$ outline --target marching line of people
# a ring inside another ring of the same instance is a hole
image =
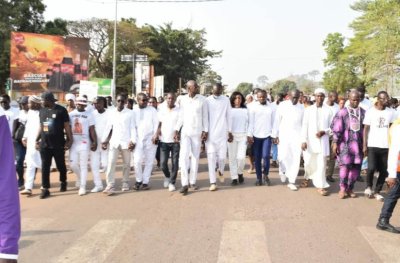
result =
[[[108,195],[115,194],[115,170],[119,152],[122,156],[123,177],[121,191],[149,189],[154,160],[158,156],[158,163],[164,174],[164,187],[175,192],[179,170],[181,177],[181,192],[184,196],[190,190],[198,190],[197,179],[200,154],[204,143],[207,156],[210,191],[218,190],[217,180],[224,182],[225,163],[228,159],[232,187],[243,183],[246,153],[250,148],[251,171],[255,168],[256,186],[271,185],[269,177],[271,146],[276,145],[275,153],[280,179],[293,191],[299,190],[296,182],[300,168],[301,158],[303,158],[305,175],[299,187],[307,187],[312,183],[321,196],[328,195],[329,182],[334,182],[332,175],[336,162],[339,167],[339,198],[355,197],[354,186],[360,175],[363,160],[368,157],[365,196],[383,201],[381,192],[389,171],[394,165],[390,163],[396,154],[389,150],[390,142],[396,147],[399,136],[393,136],[389,142],[389,129],[398,116],[397,111],[388,107],[389,95],[384,91],[378,92],[375,104],[365,98],[365,88],[350,90],[345,101],[338,105],[338,93],[330,92],[326,98],[326,91],[318,87],[313,94],[316,103],[310,103],[299,90],[290,90],[284,99],[271,103],[270,95],[264,90],[258,89],[253,96],[244,97],[240,92],[235,92],[228,98],[223,94],[223,85],[215,84],[209,97],[200,96],[196,81],[188,81],[187,86],[188,94],[178,97],[173,93],[168,93],[165,101],[156,108],[157,101],[140,92],[137,97],[138,105],[134,106],[125,95],[117,95],[115,108],[107,108],[112,104],[106,98],[97,97],[90,106],[85,96],[75,97],[71,94],[67,96],[68,108],[58,105],[52,93],[46,92],[40,97],[34,95],[20,99],[21,109],[17,119],[8,118],[10,128],[17,142],[17,171],[19,184],[24,183],[23,195],[31,195],[36,168],[42,169],[42,184],[40,198],[50,197],[50,168],[53,157],[60,175],[60,191],[67,191],[67,172],[65,162],[65,150],[69,151],[69,166],[77,177],[76,184],[79,195],[85,195],[89,164],[93,175],[94,187],[90,192],[102,192]],[[1,102],[6,116],[13,116],[9,106],[9,98],[2,96]],[[25,177],[21,173],[19,156],[23,154],[27,165]],[[129,177],[132,157],[135,174],[135,183],[131,186]],[[398,193],[389,196],[393,203],[383,207],[392,207]],[[377,170],[379,175],[373,190],[373,177]],[[102,182],[100,171],[105,171],[106,185]],[[17,128],[25,126],[22,136]],[[382,218],[388,218],[389,212],[383,212]],[[390,178],[396,178],[393,173],[389,172]],[[171,170],[167,163],[171,157]]]

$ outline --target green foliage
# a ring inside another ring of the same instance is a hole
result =
[[[239,84],[235,90],[236,91],[241,92],[245,97],[246,95],[251,93],[253,89],[253,84],[251,83],[243,82]]]
[[[179,85],[179,79],[181,78],[184,84],[187,80],[196,79],[204,73],[209,68],[208,59],[221,55],[221,51],[214,51],[206,49],[206,41],[205,37],[206,33],[204,29],[200,30],[187,29],[179,30],[172,28],[172,24],[165,24],[164,26],[154,27],[149,25],[144,28],[150,48],[158,54],[151,62],[154,66],[156,75],[164,75],[165,91],[176,91]]]
[[[68,22],[67,21],[60,18],[57,18],[52,21],[49,21],[45,22],[44,27],[44,28],[39,32],[43,34],[54,35],[59,35],[64,36],[68,35],[68,31],[67,26]]]
[[[345,46],[343,36],[337,33],[329,34],[324,42],[327,58],[323,61],[329,70],[324,74],[324,86],[329,89],[334,89],[339,91],[343,91],[347,88],[351,88],[362,84],[367,86],[369,92],[373,94],[380,90],[385,90],[394,95],[398,94],[398,90],[400,65],[399,57],[400,53],[400,1],[396,0],[359,0],[350,7],[361,14],[350,25],[355,35],[351,38]]]
[[[290,90],[295,89],[297,89],[297,86],[295,82],[291,80],[286,79],[282,79],[273,83],[272,87],[271,88],[273,93],[276,94],[282,93],[285,94]]]

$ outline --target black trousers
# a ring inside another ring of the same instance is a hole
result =
[[[42,187],[46,189],[50,188],[50,171],[51,163],[53,156],[56,163],[57,168],[60,174],[60,179],[59,177],[60,182],[65,183],[66,183],[67,179],[67,173],[65,161],[65,154],[64,149],[59,149],[41,148],[40,151],[42,162]]]
[[[372,189],[373,183],[373,179],[376,169],[379,173],[378,179],[376,183],[374,192],[379,193],[382,189],[383,186],[385,182],[386,177],[388,176],[387,169],[388,149],[384,148],[368,147],[368,168],[366,180],[367,182],[367,187],[371,187]]]
[[[380,218],[385,218],[390,219],[398,200],[400,197],[400,173],[397,173],[397,182],[395,186],[389,190],[387,197],[385,198],[383,206],[381,211]]]
[[[170,182],[171,184],[175,184],[179,167],[179,158],[180,144],[178,143],[166,143],[160,142],[160,162],[161,168],[166,178],[170,178]],[[168,161],[170,154],[171,156],[172,168],[170,173],[170,171],[168,167]]]

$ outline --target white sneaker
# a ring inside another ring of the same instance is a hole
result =
[[[373,197],[373,195],[372,191],[370,187],[369,187],[365,189],[364,194],[365,196],[369,198]]]
[[[209,190],[210,191],[216,191],[217,190],[217,186],[214,182],[214,184],[211,184]]]
[[[164,183],[163,184],[164,188],[168,188],[169,186],[170,179],[168,178],[164,178]]]
[[[105,169],[104,168],[100,168],[99,171],[100,173],[104,173],[105,171]]]
[[[129,185],[128,183],[123,183],[122,186],[121,190],[124,191],[129,191],[130,190]]]
[[[374,195],[374,196],[376,200],[383,202],[384,201],[384,197],[381,195],[377,193]]]
[[[75,188],[78,189],[80,189],[80,183],[78,179],[75,184]]]
[[[285,183],[287,179],[286,175],[282,173],[279,174],[282,184],[283,183]]]
[[[168,187],[169,192],[172,192],[176,190],[176,188],[174,184],[169,184]]]
[[[86,189],[82,187],[82,188],[79,189],[78,195],[81,196],[86,195]]]
[[[100,187],[95,186],[91,191],[91,193],[95,193],[103,191],[103,187],[98,186]]]
[[[289,189],[293,191],[297,191],[298,189],[294,184],[290,183],[287,185]]]

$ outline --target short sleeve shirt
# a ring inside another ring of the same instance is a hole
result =
[[[387,148],[389,147],[388,142],[389,127],[392,122],[394,118],[393,113],[390,109],[386,108],[383,110],[378,110],[374,107],[371,107],[366,113],[363,124],[371,126],[369,132],[367,145],[368,147]]]
[[[76,109],[70,113],[69,112],[70,122],[73,138],[73,143],[71,149],[84,150],[90,150],[90,142],[89,127],[95,125],[94,115],[86,110],[81,112]]]
[[[64,132],[64,123],[69,122],[69,116],[67,110],[61,106],[56,104],[53,108],[41,108],[39,115],[41,126],[41,148],[60,149],[64,148],[65,143]]]

